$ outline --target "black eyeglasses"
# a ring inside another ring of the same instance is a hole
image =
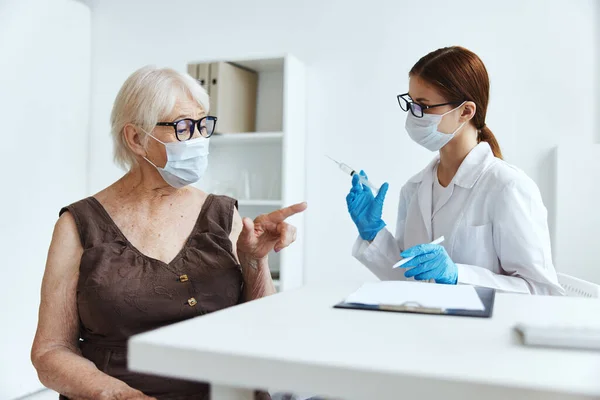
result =
[[[462,104],[465,101],[460,101],[450,102],[428,106],[419,104],[414,102],[408,93],[397,95],[398,102],[402,110],[406,112],[410,110],[413,115],[418,118],[422,118],[425,110],[432,108],[448,105]]]
[[[158,122],[156,126],[172,126],[175,131],[175,135],[178,141],[186,141],[193,138],[197,127],[200,135],[205,138],[209,138],[213,135],[218,117],[210,116],[206,116],[198,120],[187,118],[170,122]]]

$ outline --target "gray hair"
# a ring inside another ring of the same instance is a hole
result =
[[[145,144],[148,138],[142,131],[151,132],[159,121],[165,118],[172,112],[177,100],[182,94],[193,98],[208,114],[209,108],[209,97],[204,88],[193,78],[186,73],[182,73],[170,68],[158,68],[154,66],[146,66],[139,69],[129,76],[121,88],[114,102],[110,120],[111,124],[111,130],[114,146],[114,162],[125,169],[131,168],[137,161],[133,153],[126,142],[124,134],[124,127],[128,124],[132,124],[142,129],[141,134]]]

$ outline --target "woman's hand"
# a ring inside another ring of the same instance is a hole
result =
[[[355,174],[352,178],[352,187],[346,199],[349,214],[357,227],[360,235],[363,240],[372,241],[380,230],[387,226],[382,219],[382,213],[384,201],[388,188],[388,184],[384,183],[375,197],[368,186],[361,184],[359,175]],[[365,173],[361,170],[360,175],[367,178]]]
[[[404,265],[405,268],[410,268],[405,273],[405,277],[413,277],[417,280],[426,280],[434,279],[436,283],[451,284],[457,284],[458,274],[458,270],[456,265],[450,258],[443,246],[435,244],[421,244],[408,249],[401,253],[402,258],[415,257]]]
[[[278,252],[287,247],[296,240],[296,228],[284,221],[291,216],[304,211],[307,207],[307,203],[300,203],[266,214],[258,216],[253,222],[250,218],[243,218],[242,222],[243,228],[237,242],[237,251],[247,257],[256,260],[264,259],[272,250]]]

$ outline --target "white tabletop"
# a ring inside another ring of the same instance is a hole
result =
[[[132,337],[129,349],[129,365],[132,370],[239,387],[276,389],[338,397],[346,400],[375,399],[419,398],[470,399],[527,399],[600,398],[600,352],[593,352],[523,347],[512,327],[519,322],[600,327],[600,300],[593,299],[497,294],[493,317],[489,319],[336,309],[331,307],[361,285],[356,283],[341,283],[334,285],[305,287],[248,303]]]

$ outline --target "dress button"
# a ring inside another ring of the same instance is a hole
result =
[[[181,275],[179,278],[180,282],[187,282],[189,280],[187,275],[185,274]]]
[[[193,307],[193,305],[194,307],[197,303],[196,299],[192,297],[193,298],[188,299],[187,301],[189,305]]]

